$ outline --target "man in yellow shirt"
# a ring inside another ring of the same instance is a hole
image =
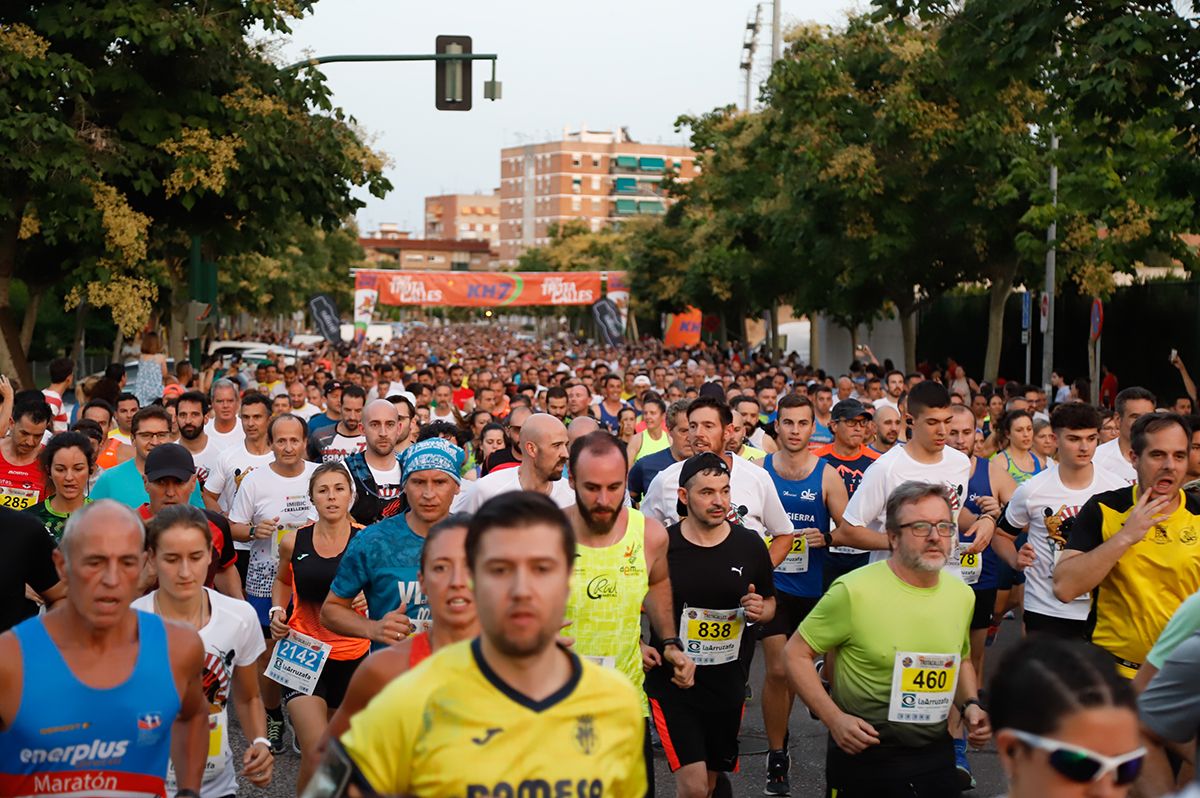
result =
[[[482,636],[444,648],[386,687],[367,708],[355,716],[341,742],[359,781],[378,794],[480,798],[493,795],[642,796],[646,791],[641,704],[636,691],[624,675],[584,660],[555,644],[570,591],[569,581],[575,556],[575,538],[565,515],[545,496],[527,492],[509,492],[483,503],[469,525],[466,544]]]

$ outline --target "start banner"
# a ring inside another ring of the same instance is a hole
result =
[[[418,305],[426,306],[479,307],[590,305],[602,298],[602,272],[415,272],[392,270],[357,270],[356,275],[356,289],[372,288],[376,291],[378,304],[392,306]],[[623,277],[623,273],[608,272],[609,279],[616,275]]]

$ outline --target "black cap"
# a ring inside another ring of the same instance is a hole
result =
[[[690,480],[700,472],[708,470],[717,470],[726,475],[730,476],[730,470],[723,458],[711,452],[702,452],[691,457],[684,461],[680,471],[678,483],[679,487],[685,487]],[[677,515],[681,518],[687,515],[687,506],[681,501],[677,501]]]
[[[831,416],[831,421],[844,421],[864,416],[869,419],[873,419],[873,411],[857,399],[849,398],[840,401],[832,407]]]
[[[195,464],[191,453],[183,445],[172,443],[167,443],[155,447],[147,456],[145,466],[145,479],[154,482],[166,477],[172,477],[182,482],[186,481],[195,475]]]
[[[323,391],[323,395],[328,395],[336,390],[342,390],[344,387],[342,382],[335,380],[329,380],[324,384]]]

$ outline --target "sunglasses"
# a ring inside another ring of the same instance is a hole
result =
[[[1147,750],[1140,747],[1131,752],[1115,757],[1109,757],[1086,749],[1018,730],[1008,729],[1015,737],[1031,747],[1048,752],[1048,761],[1052,768],[1066,779],[1076,783],[1087,783],[1098,782],[1111,772],[1114,776],[1114,784],[1122,786],[1132,784],[1139,777]]]

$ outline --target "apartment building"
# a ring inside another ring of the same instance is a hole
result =
[[[500,193],[497,189],[489,194],[450,194],[426,197],[424,207],[424,238],[431,240],[485,240],[494,248],[499,244],[500,208]]]

